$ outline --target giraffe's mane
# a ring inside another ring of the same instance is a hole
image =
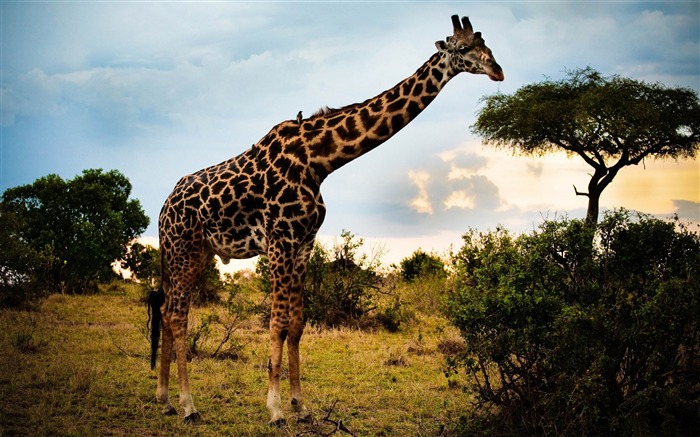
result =
[[[338,108],[331,108],[327,106],[323,106],[311,115],[313,116],[311,117],[323,116],[332,114],[337,112],[341,110]]]
[[[321,117],[330,115],[338,113],[358,106],[365,102],[360,103],[355,103],[351,104],[338,108],[331,108],[327,106],[320,107],[315,113],[312,114],[311,118],[317,117]]]

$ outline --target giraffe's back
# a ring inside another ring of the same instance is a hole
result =
[[[161,237],[161,245],[169,246],[175,251],[196,252],[203,249],[224,259],[239,259],[248,258],[264,253],[267,245],[265,234],[264,172],[257,169],[251,158],[253,150],[251,149],[236,157],[181,178],[166,201],[161,211],[159,224]]]
[[[307,155],[310,151],[304,146],[298,123],[285,121],[277,125],[255,145],[236,157],[181,178],[161,209],[160,222],[161,246],[173,254],[180,252],[193,257],[203,253],[219,255],[223,259],[240,259],[267,254],[268,247],[273,241],[292,240],[306,241],[313,239],[325,216],[325,208],[320,193],[320,182],[311,169]],[[306,133],[307,141],[318,136],[321,132]]]

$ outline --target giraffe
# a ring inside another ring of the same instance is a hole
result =
[[[450,80],[459,73],[485,74],[494,81],[503,81],[503,72],[479,33],[474,31],[468,18],[453,15],[453,35],[435,43],[437,50],[415,73],[393,87],[366,101],[336,109],[324,109],[310,117],[283,121],[272,128],[260,141],[238,156],[181,178],[163,205],[159,218],[159,233],[162,268],[162,288],[149,301],[153,313],[151,366],[155,368],[158,343],[162,328],[162,349],[156,395],[164,414],[177,414],[168,397],[169,370],[174,347],[179,379],[179,405],[183,409],[186,423],[200,420],[191,396],[187,373],[186,346],[187,320],[191,297],[201,278],[203,269],[215,254],[225,261],[263,255],[269,259],[271,280],[270,357],[268,367],[268,389],[266,405],[270,415],[270,424],[280,426],[285,423],[279,386],[283,347],[287,343],[292,409],[302,418],[309,416],[303,403],[300,381],[299,346],[303,331],[303,285],[308,261],[316,234],[324,219],[326,210],[320,191],[321,184],[329,174],[387,141],[426,108]]]

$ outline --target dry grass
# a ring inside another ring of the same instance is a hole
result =
[[[443,373],[443,356],[438,350],[446,323],[437,317],[417,316],[411,325],[394,334],[383,331],[365,332],[350,329],[324,330],[308,328],[302,341],[302,375],[307,405],[312,411],[317,423],[303,424],[291,420],[285,429],[270,429],[265,404],[268,350],[267,332],[254,321],[244,322],[234,335],[238,344],[244,345],[238,360],[195,358],[190,365],[191,382],[197,406],[204,418],[198,425],[184,425],[181,417],[163,416],[154,401],[156,378],[148,363],[148,344],[143,333],[146,315],[135,290],[95,296],[51,296],[33,313],[0,310],[0,397],[0,436],[9,435],[118,435],[276,436],[329,434],[339,422],[355,435],[447,435],[459,416],[469,405],[468,395],[448,382]],[[283,402],[288,405],[288,383],[284,380]],[[210,309],[194,310],[194,322]],[[177,400],[177,388],[171,385],[171,396]],[[334,435],[348,435],[339,430]],[[173,381],[177,381],[173,365]]]

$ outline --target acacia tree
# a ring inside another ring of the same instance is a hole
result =
[[[658,159],[694,157],[697,153],[700,139],[700,105],[696,92],[683,88],[668,88],[658,83],[652,84],[618,76],[605,77],[590,67],[567,72],[567,78],[557,81],[548,80],[524,86],[511,95],[499,93],[483,97],[485,104],[471,130],[482,137],[486,144],[504,148],[508,147],[523,155],[538,156],[557,151],[581,157],[593,170],[587,192],[580,192],[574,187],[576,194],[588,197],[586,224],[595,225],[598,219],[600,195],[623,167],[638,164],[646,158]]]
[[[124,257],[128,243],[144,231],[149,222],[138,200],[129,198],[132,186],[126,176],[115,170],[104,172],[100,169],[89,169],[73,179],[65,181],[57,175],[49,175],[38,179],[32,184],[7,189],[2,195],[0,210],[5,214],[16,217],[16,222],[21,224],[12,234],[14,240],[41,254],[46,262],[46,267],[36,279],[51,289],[81,292],[93,287],[97,281],[107,279],[113,275],[111,264],[116,260]]]

